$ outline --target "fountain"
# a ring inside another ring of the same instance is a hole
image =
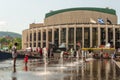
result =
[[[47,70],[48,58],[48,53],[46,48],[44,46],[43,51],[43,55],[44,67],[44,72],[39,73],[41,72],[37,73],[39,75],[46,75],[51,73],[48,71]]]
[[[71,48],[71,53],[69,59],[70,57],[70,63],[66,64],[66,66],[75,66],[74,62],[73,61],[73,54],[74,52]]]
[[[60,61],[60,67],[58,67],[64,69],[65,67],[63,65],[63,56],[64,52],[63,50],[60,54],[60,58],[59,63]]]
[[[79,54],[77,50],[76,55],[76,62],[74,63],[79,64]]]

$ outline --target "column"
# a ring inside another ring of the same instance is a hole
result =
[[[52,44],[54,44],[54,26],[52,29]]]
[[[69,30],[67,25],[66,30],[66,47],[68,50],[68,30]]]
[[[59,46],[61,43],[61,27],[59,27]]]
[[[32,30],[32,47],[34,47],[34,30]]]
[[[36,28],[36,47],[38,47],[38,30]]]
[[[28,33],[28,42],[25,42],[29,45],[27,46],[30,47],[30,32],[29,29],[27,35]]]
[[[82,25],[82,46],[84,49],[84,27]]]
[[[113,24],[113,45],[115,49],[115,28]]]
[[[105,31],[106,37],[106,45],[108,42],[108,28],[106,24],[105,28],[106,26],[105,30],[106,28],[106,33]]]
[[[49,44],[48,39],[48,29],[46,27],[46,47],[48,48],[49,47],[48,42]]]
[[[101,44],[101,32],[99,24],[98,26],[98,46],[102,45]]]
[[[92,47],[92,26],[90,24],[90,47]]]
[[[41,48],[43,48],[43,29],[41,29]]]
[[[76,24],[74,27],[74,48],[76,51]]]

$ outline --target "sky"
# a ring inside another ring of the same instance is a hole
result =
[[[84,7],[93,7],[104,8],[108,7],[116,10],[116,11],[118,18],[118,24],[120,24],[120,0],[0,0],[0,31],[6,31],[13,32],[17,33],[22,34],[22,31],[26,29],[29,29],[29,24],[34,23],[42,23],[44,22],[45,14],[51,11],[52,9],[53,11],[57,10],[69,8]]]

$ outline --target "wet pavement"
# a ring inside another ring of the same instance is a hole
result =
[[[16,67],[13,67],[12,63],[13,64],[11,59],[9,60],[0,61],[0,80],[120,80],[120,68],[111,60],[106,60],[108,59],[102,60],[97,60],[93,59],[89,58],[91,59],[87,59],[87,62],[84,62],[80,60],[62,60],[56,61],[58,60],[53,60],[49,61],[49,63],[44,64],[43,61],[42,61],[38,59],[29,59],[29,63],[25,67],[24,61],[19,59],[17,62]]]

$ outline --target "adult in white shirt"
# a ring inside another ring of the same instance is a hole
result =
[[[17,52],[17,43],[13,43],[15,44],[12,46],[12,54],[13,62],[13,66],[17,65],[16,64]]]

